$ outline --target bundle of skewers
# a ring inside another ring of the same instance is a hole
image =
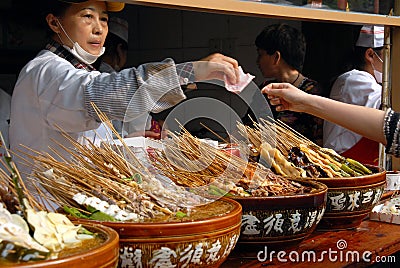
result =
[[[57,143],[64,152],[52,148],[52,155],[35,151],[25,156],[35,163],[30,179],[39,195],[41,204],[54,210],[59,210],[60,208],[73,217],[101,221],[142,222],[147,221],[168,221],[187,216],[193,207],[210,202],[209,200],[189,191],[182,187],[175,184],[165,176],[155,172],[153,167],[143,158],[139,158],[124,141],[113,128],[112,124],[103,113],[94,107],[103,123],[117,136],[118,143],[113,141],[109,132],[109,139],[103,141],[101,145],[95,144],[85,138],[84,146],[72,138],[60,128],[60,132],[71,145],[67,147]],[[62,156],[65,152],[69,155],[68,159]]]
[[[275,173],[286,177],[299,178],[303,177],[316,178],[354,177],[372,174],[371,170],[354,159],[346,158],[331,149],[321,147],[314,143],[279,120],[269,119],[270,120],[261,119],[259,123],[254,122],[252,126],[246,126],[239,123],[238,128],[241,135],[248,138],[254,150],[258,152],[260,158],[260,162],[266,163]]]
[[[0,266],[35,261],[39,261],[49,259],[56,259],[61,251],[65,249],[78,247],[82,245],[83,241],[94,239],[95,235],[80,225],[74,225],[65,215],[57,213],[48,213],[44,207],[33,197],[27,189],[16,166],[13,161],[9,152],[7,150],[4,159],[0,159]],[[0,131],[0,137],[2,141],[3,139]]]
[[[183,128],[180,134],[170,133],[171,140],[165,144],[165,150],[155,150],[151,153],[150,158],[154,166],[161,172],[177,184],[189,188],[194,192],[219,196],[223,195],[244,196],[276,196],[300,194],[312,190],[296,182],[275,174],[270,169],[232,154],[227,153],[220,149],[208,144],[193,136]]]
[[[73,146],[74,150],[63,148],[71,154],[71,159],[58,160],[47,154],[36,153],[30,156],[36,163],[34,170],[33,180],[39,184],[38,191],[42,188],[46,190],[48,194],[42,192],[42,196],[47,196],[47,200],[60,206],[68,213],[76,217],[104,221],[121,221],[140,222],[158,217],[173,216],[176,212],[184,210],[184,206],[191,207],[195,206],[199,200],[197,196],[167,181],[163,184],[163,180],[153,173],[132,153],[128,161],[125,153],[130,151],[128,147],[124,152],[118,147],[112,144],[104,143],[100,146],[94,144],[87,140],[87,145],[82,145],[65,134]]]

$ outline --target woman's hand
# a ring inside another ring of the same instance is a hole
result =
[[[229,81],[233,84],[239,83],[239,74],[238,63],[235,59],[226,56],[219,53],[214,53],[204,58],[199,61],[193,62],[194,70],[196,81],[208,80],[213,79],[224,80],[225,74]]]
[[[297,112],[306,112],[309,99],[311,95],[297,88],[289,83],[271,83],[263,88],[261,92],[264,94],[267,94],[271,104],[272,105],[276,106],[276,110],[279,111],[289,110]]]
[[[385,111],[368,107],[345,103],[320,96],[306,93],[288,83],[272,83],[262,88],[262,93],[267,94],[271,104],[275,106],[277,111],[289,110],[297,112],[305,112],[339,125],[370,139],[381,143],[386,144],[386,138],[383,131],[384,125]]]

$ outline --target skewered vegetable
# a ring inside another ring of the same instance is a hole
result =
[[[83,240],[92,239],[95,236],[83,228],[79,225],[75,226],[66,216],[58,213],[48,213],[44,207],[37,203],[27,190],[15,165],[8,151],[4,161],[0,158],[0,254],[0,263],[5,261],[16,263],[20,262],[44,260],[50,258],[57,258],[58,253],[65,248],[78,246]],[[11,209],[14,213],[10,213],[7,206],[12,206]]]
[[[243,137],[248,137],[253,146],[262,150],[262,146],[265,148],[272,148],[269,144],[276,140],[273,144],[276,144],[276,149],[284,156],[285,160],[281,160],[278,156],[279,161],[272,161],[268,162],[276,173],[298,178],[303,177],[295,172],[284,171],[289,167],[289,162],[300,170],[304,170],[308,177],[318,178],[325,177],[344,177],[368,175],[373,172],[357,161],[347,158],[341,156],[331,149],[320,147],[289,127],[289,126],[280,121],[261,119],[260,123],[254,123],[254,128],[238,124],[238,128]],[[271,154],[264,154],[268,159],[272,159]],[[305,173],[299,173],[302,175]]]
[[[186,187],[206,189],[206,193],[211,193],[220,196],[226,193],[242,196],[262,196],[285,195],[291,195],[307,191],[302,185],[293,183],[282,176],[274,174],[271,170],[257,163],[250,162],[235,155],[227,154],[219,149],[209,145],[194,137],[184,129],[180,135],[170,134],[172,138],[170,142],[166,144],[166,151],[156,150],[151,156],[154,166],[166,176],[178,184]]]
[[[268,143],[263,142],[260,148],[261,154],[260,152],[260,157],[264,160],[270,165],[272,170],[277,174],[287,177],[297,178],[301,177],[305,177],[305,172],[302,167],[297,167],[291,162],[286,159],[278,149],[274,148]]]
[[[12,242],[4,240],[0,242],[0,257],[10,262],[17,263],[21,262],[34,261],[46,260],[48,258],[49,252],[43,252],[38,250],[26,248],[21,246],[19,246],[13,242]]]

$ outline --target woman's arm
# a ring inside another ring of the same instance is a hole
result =
[[[85,88],[85,105],[91,118],[98,118],[91,104],[92,102],[111,119],[130,121],[145,113],[153,112],[158,113],[175,105],[186,98],[181,88],[181,85],[197,81],[212,79],[224,80],[225,74],[232,83],[238,83],[238,64],[236,60],[218,53],[216,53],[200,60],[187,63],[175,64],[172,59],[167,59],[162,62],[142,64],[136,68],[125,69],[117,73],[106,74],[104,73],[95,77]]]
[[[386,144],[386,139],[383,131],[385,112],[381,110],[339,102],[334,100],[315,95],[308,94],[300,90],[288,83],[272,83],[262,89],[262,93],[267,94],[271,104],[276,106],[277,111],[290,110],[298,112],[305,112],[342,126],[363,136],[381,143]]]

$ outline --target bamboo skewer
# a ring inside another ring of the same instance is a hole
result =
[[[29,191],[28,191],[19,171],[14,162],[8,149],[4,146],[6,156],[8,160],[6,164],[1,158],[0,163],[5,169],[4,171],[0,165],[0,184],[11,191],[13,195],[19,199],[19,206],[23,206],[19,208],[25,213],[24,208],[24,204],[22,199],[25,198],[30,206],[34,209],[39,210],[43,210],[43,206],[37,202],[35,198],[31,195]],[[1,144],[5,144],[5,142],[1,132],[0,133],[0,138]],[[6,170],[8,173],[7,175]]]
[[[229,155],[207,144],[201,144],[201,141],[191,135],[187,130],[183,129],[180,135],[172,134],[173,145],[168,146],[169,150],[165,152],[159,152],[152,157],[155,166],[168,177],[176,183],[188,187],[204,187],[211,183],[215,183],[221,185],[228,183],[235,183],[241,180],[242,177],[248,176],[247,180],[254,184],[256,187],[262,184],[265,190],[269,191],[268,195],[279,195],[296,191],[299,189],[292,185],[290,181],[275,175],[269,170],[255,163],[251,163],[241,158],[234,155]],[[204,168],[200,170],[185,167],[191,167],[196,160],[196,168],[199,162]],[[250,174],[248,170],[255,170],[254,174]]]
[[[95,196],[112,201],[120,206],[128,208],[144,216],[149,217],[149,208],[141,212],[141,207],[148,206],[155,210],[150,214],[156,214],[163,213],[167,215],[172,213],[171,209],[175,210],[186,203],[182,204],[176,204],[176,197],[179,193],[169,196],[165,194],[161,196],[150,191],[144,191],[137,183],[134,179],[139,177],[143,182],[145,187],[150,187],[154,176],[147,168],[135,155],[125,143],[118,135],[111,125],[109,125],[121,142],[123,148],[130,157],[130,161],[124,157],[121,148],[114,144],[103,143],[102,146],[98,146],[86,139],[86,145],[82,145],[72,138],[64,131],[60,127],[59,129],[62,134],[71,145],[72,149],[55,141],[53,142],[72,157],[67,159],[61,157],[63,154],[51,147],[52,154],[62,159],[58,160],[46,153],[34,152],[35,154],[24,154],[30,159],[37,163],[34,168],[34,175],[31,179],[46,190],[50,196],[48,200],[53,201],[61,205],[65,204],[76,207],[76,203],[71,200],[75,193],[83,193],[88,196]],[[49,170],[53,170],[52,178],[47,178],[44,174]],[[98,111],[101,119],[106,121],[106,116]],[[157,187],[156,192],[161,191]]]
[[[41,205],[45,202],[53,202],[60,205],[66,205],[79,208],[72,198],[76,193],[83,193],[88,196],[101,197],[145,216],[149,211],[141,211],[145,202],[152,202],[155,213],[171,214],[171,204],[178,207],[173,197],[166,196],[162,198],[151,191],[144,191],[134,178],[140,177],[144,184],[152,182],[153,175],[144,163],[140,161],[119,135],[105,115],[94,106],[99,117],[112,131],[122,145],[104,143],[100,147],[85,138],[85,145],[80,144],[59,127],[62,134],[71,145],[72,149],[56,141],[54,143],[70,155],[72,159],[66,159],[60,151],[50,147],[52,155],[31,150],[34,154],[24,154],[35,162],[34,175],[30,179],[37,182],[36,189],[41,197]],[[153,161],[154,166],[177,185],[200,188],[213,183],[223,187],[227,185],[231,186],[239,182],[247,189],[262,189],[264,195],[274,195],[291,194],[299,191],[299,187],[282,177],[274,175],[271,171],[255,163],[251,163],[234,155],[229,155],[209,145],[202,143],[181,126],[183,131],[179,135],[171,133],[171,142],[165,144],[165,151],[156,151],[150,157]],[[255,141],[261,141],[255,130],[249,137]],[[52,169],[52,175],[47,173]]]

